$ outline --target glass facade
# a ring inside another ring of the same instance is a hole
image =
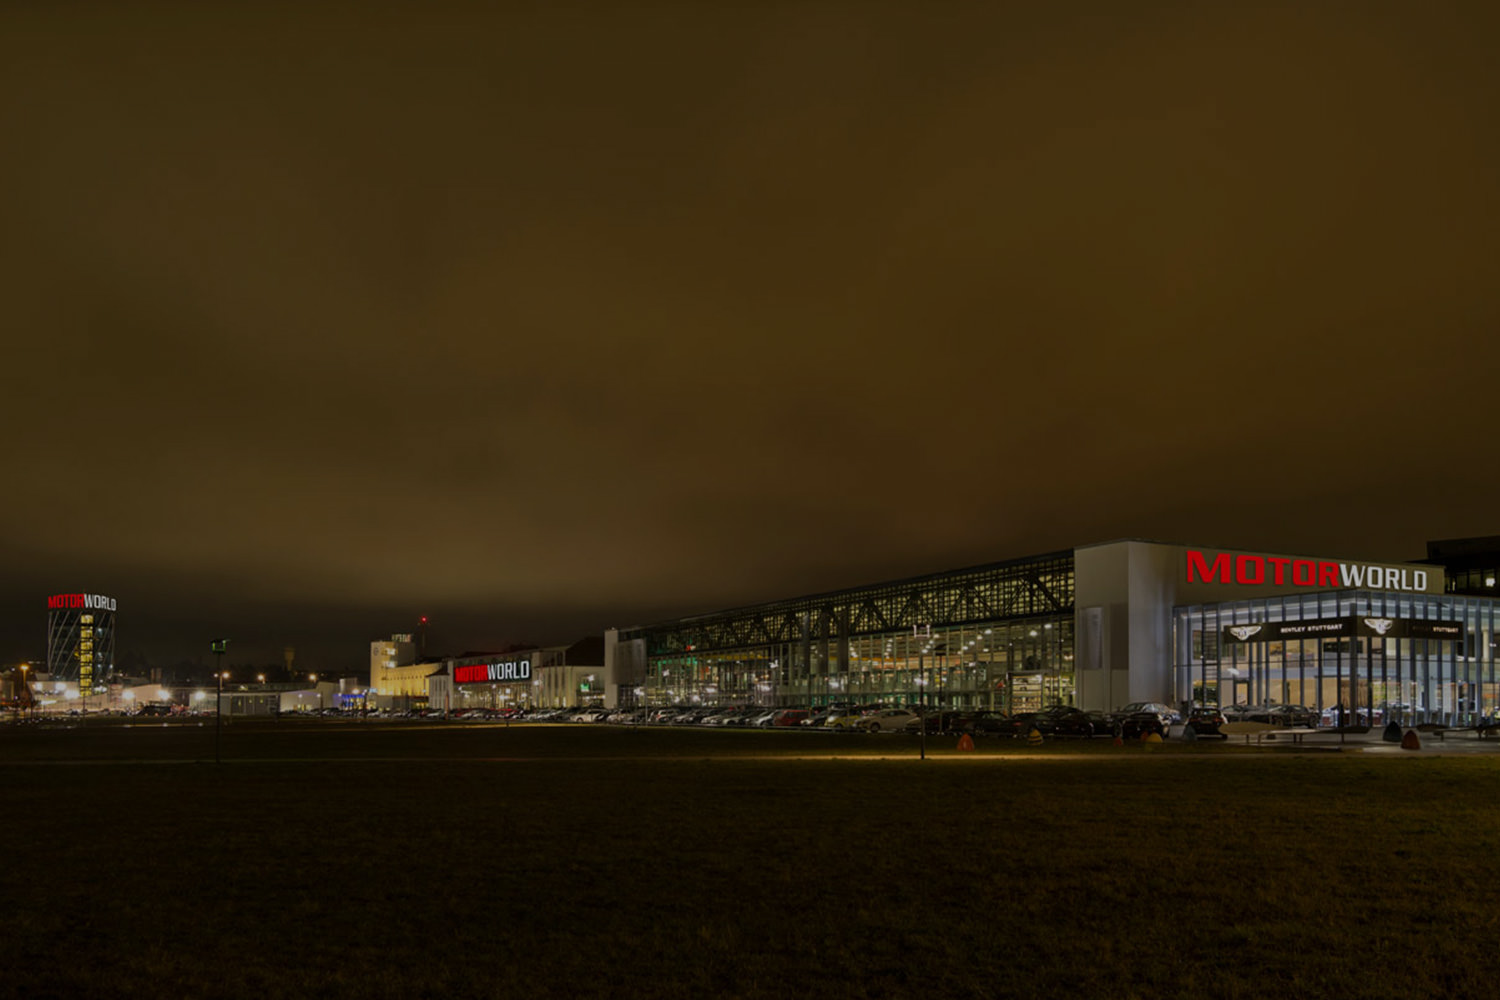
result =
[[[1179,703],[1231,706],[1303,705],[1316,710],[1323,724],[1382,725],[1386,723],[1468,725],[1495,714],[1500,682],[1495,667],[1496,600],[1480,597],[1346,590],[1174,608],[1174,692]],[[1316,630],[1310,623],[1322,623],[1323,634],[1293,635]]]
[[[646,666],[642,695],[647,705],[716,705],[819,706],[841,703],[907,705],[922,702],[947,707],[1022,711],[1074,700],[1074,587],[1072,553],[1068,552],[770,604],[626,631],[621,640],[645,640]]]
[[[1493,594],[1500,595],[1500,586],[1496,586],[1500,579],[1500,570],[1493,566],[1486,568],[1468,568],[1449,572],[1446,578],[1446,588],[1449,593],[1480,595]]]

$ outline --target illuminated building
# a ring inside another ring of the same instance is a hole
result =
[[[602,639],[595,635],[566,646],[545,647],[498,654],[471,655],[444,660],[438,673],[428,679],[428,704],[430,708],[457,709],[556,708],[604,703],[607,686],[603,660],[604,648]]]
[[[425,702],[427,695],[427,678],[441,667],[438,662],[418,662],[417,647],[410,633],[399,633],[386,640],[373,641],[370,646],[369,686],[371,693],[381,699],[378,703],[383,706],[399,705],[403,707],[411,707],[413,703]]]
[[[812,706],[881,703],[1022,712],[1058,703],[1109,711],[1130,702],[1259,706],[1300,704],[1345,721],[1464,724],[1495,715],[1500,704],[1495,635],[1500,600],[1474,594],[1492,583],[1496,539],[1434,544],[1429,563],[1394,563],[1229,550],[1137,540],[1126,540],[607,632],[606,659],[610,703]],[[1463,587],[1445,575],[1443,554],[1463,549]]]
[[[102,595],[72,593],[49,596],[48,603],[47,673],[52,681],[75,682],[83,697],[104,689],[106,680],[114,673],[116,631],[115,622],[116,600]]]

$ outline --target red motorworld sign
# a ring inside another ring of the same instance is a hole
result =
[[[82,594],[59,594],[48,597],[48,610],[84,609],[104,611],[116,611],[116,600],[102,595]]]
[[[531,660],[523,658],[516,660],[479,664],[454,666],[454,683],[483,683],[506,682],[529,680],[531,676]]]
[[[1289,557],[1196,550],[1188,549],[1186,553],[1186,579],[1188,583],[1208,583],[1232,585],[1293,587],[1322,590],[1343,589],[1366,589],[1415,592],[1427,592],[1429,574],[1427,570],[1371,564]]]

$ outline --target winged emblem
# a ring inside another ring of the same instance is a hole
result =
[[[1365,618],[1363,622],[1378,635],[1384,636],[1390,630],[1394,624],[1394,620],[1387,618]]]
[[[1233,626],[1229,628],[1230,633],[1237,639],[1242,642],[1247,640],[1261,631],[1263,626],[1258,624],[1256,625]]]

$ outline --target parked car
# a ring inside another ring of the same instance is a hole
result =
[[[1299,705],[1268,705],[1248,708],[1240,714],[1243,721],[1259,722],[1277,726],[1313,728],[1317,726],[1317,713],[1310,709]]]
[[[1315,728],[1318,724],[1318,713],[1313,709],[1300,705],[1278,705],[1272,706],[1269,715],[1274,724],[1300,728]]]
[[[1113,718],[1117,733],[1122,739],[1135,740],[1149,733],[1153,733],[1165,739],[1167,735],[1167,726],[1155,711],[1137,711],[1121,717]]]
[[[973,714],[967,719],[963,729],[974,736],[1016,736],[1021,732],[1019,728],[1021,724],[1017,717],[1009,716],[1001,712],[986,711]]]
[[[964,725],[971,714],[954,710],[930,711],[925,716],[925,730],[930,735],[934,735],[964,731]],[[914,719],[903,726],[903,731],[914,735],[920,733],[923,727],[921,719]]]
[[[771,722],[772,727],[798,727],[803,720],[811,715],[811,711],[807,709],[794,708],[790,709],[784,709],[776,713]]]
[[[1115,727],[1113,721],[1101,713],[1090,713],[1074,707],[1057,705],[1036,713],[1031,717],[1027,732],[1034,726],[1040,732],[1045,735],[1082,737],[1086,738],[1111,733]]]
[[[1175,721],[1177,714],[1173,709],[1162,703],[1150,702],[1137,702],[1128,704],[1112,714],[1111,718],[1117,726],[1123,724],[1129,717],[1142,712],[1147,712],[1156,716],[1161,724],[1161,732],[1165,734],[1169,726]]]
[[[1200,706],[1192,709],[1189,714],[1185,725],[1199,736],[1215,736],[1227,739],[1227,735],[1221,731],[1220,727],[1228,722],[1224,713],[1216,707],[1208,706]]]
[[[870,733],[891,732],[900,731],[909,724],[919,723],[921,718],[914,710],[892,708],[894,709],[883,709],[861,720],[859,727]]]
[[[859,709],[847,709],[843,714],[832,716],[825,722],[824,727],[838,731],[854,731],[860,728],[866,716]]]

